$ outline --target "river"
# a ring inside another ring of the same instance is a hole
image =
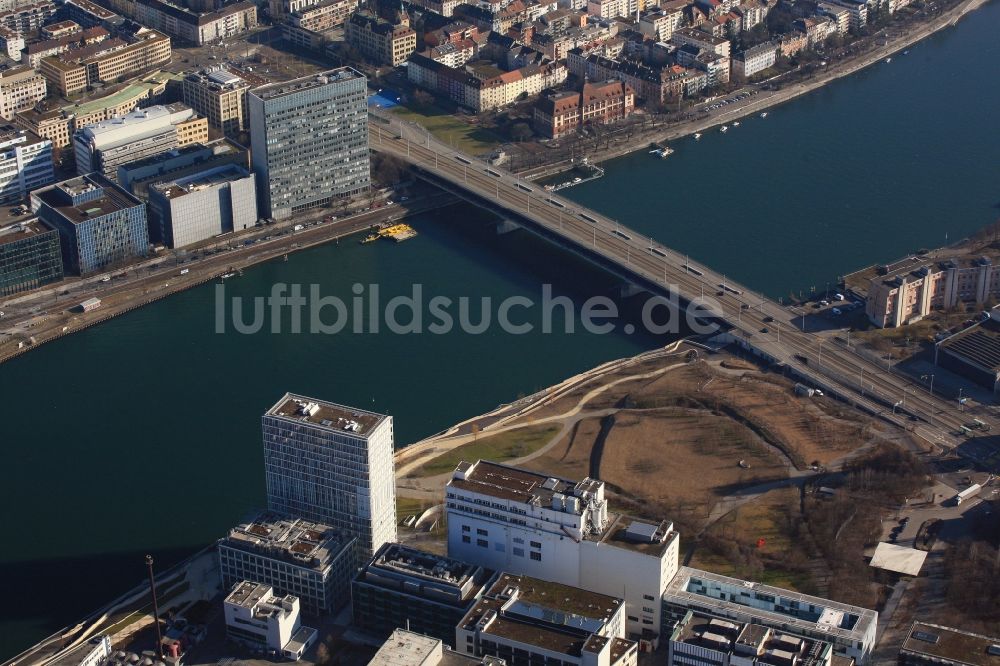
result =
[[[163,567],[211,541],[264,499],[259,426],[261,414],[286,390],[392,413],[401,445],[607,360],[633,354],[666,340],[626,333],[505,335],[492,328],[482,335],[292,334],[215,334],[215,285],[202,286],[53,343],[0,366],[0,414],[6,458],[0,497],[7,537],[0,555],[0,578],[11,601],[0,612],[0,656],[7,657],[109,600],[144,577],[143,553],[152,552]],[[608,163],[606,178],[562,192],[774,296],[824,285],[844,272],[916,249],[955,240],[998,217],[1000,136],[992,114],[1000,105],[1000,81],[994,71],[1000,55],[1000,3],[993,3],[903,54],[731,129],[675,143],[676,154],[661,162],[642,152]],[[421,235],[402,244],[341,242],[251,269],[226,284],[228,295],[265,296],[275,282],[314,284],[349,301],[352,284],[380,284],[384,301],[420,282],[426,294],[537,298],[544,282],[579,302],[593,294],[613,294],[616,281],[522,232],[497,237],[487,215],[466,205],[413,221]]]
[[[914,251],[954,242],[1000,217],[1000,138],[995,111],[1000,105],[1000,43],[994,31],[1000,20],[1000,3],[993,2],[968,15],[956,27],[945,29],[902,53],[770,111],[767,117],[750,116],[724,134],[717,128],[706,131],[699,141],[690,136],[671,145],[677,152],[662,161],[642,151],[605,163],[606,177],[559,193],[613,217],[775,298],[822,289],[846,273]]]

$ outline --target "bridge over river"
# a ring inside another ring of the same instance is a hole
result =
[[[888,364],[861,354],[844,343],[799,329],[805,313],[772,301],[725,276],[609,218],[548,191],[505,170],[461,152],[434,138],[423,128],[380,112],[370,115],[370,144],[373,151],[391,154],[414,166],[419,177],[499,214],[517,226],[527,229],[612,271],[629,284],[656,294],[673,295],[688,303],[708,303],[725,334],[755,354],[782,364],[806,383],[820,387],[868,411],[881,416],[941,447],[952,448],[959,443],[960,426],[968,421],[955,401],[929,392],[927,387],[892,369]]]

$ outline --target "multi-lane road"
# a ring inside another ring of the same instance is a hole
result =
[[[372,149],[392,154],[429,174],[512,213],[590,255],[612,262],[620,272],[676,293],[685,301],[702,300],[716,303],[717,314],[731,326],[732,337],[785,364],[817,385],[833,390],[862,407],[912,431],[931,443],[953,448],[960,440],[960,427],[971,420],[954,401],[929,392],[926,386],[856,353],[854,349],[798,328],[801,315],[752,291],[721,274],[605,216],[563,198],[502,169],[462,153],[435,139],[421,127],[379,114],[370,123]]]

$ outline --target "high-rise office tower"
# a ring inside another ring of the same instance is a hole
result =
[[[263,433],[268,509],[330,525],[358,537],[358,554],[365,562],[383,543],[397,541],[392,417],[288,393],[263,416]]]
[[[258,176],[261,208],[273,219],[287,218],[301,210],[326,204],[334,199],[366,192],[370,184],[366,78],[351,68],[341,68],[285,82],[265,85],[249,92],[249,107],[253,169]]]

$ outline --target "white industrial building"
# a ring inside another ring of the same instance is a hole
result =
[[[270,586],[249,581],[241,581],[224,600],[224,612],[228,638],[242,644],[271,651],[297,661],[315,640],[317,633],[315,629],[301,625],[299,602],[297,597],[290,595],[277,597]]]
[[[562,666],[636,666],[638,658],[638,643],[624,638],[625,630],[624,604],[622,599],[583,589],[524,576],[502,573],[456,627],[456,651],[480,657],[489,656],[497,657],[510,664],[558,664]]]
[[[875,611],[749,581],[745,581],[682,566],[663,594],[664,623],[668,633],[674,631],[678,623],[690,612],[743,623],[759,624],[807,639],[829,642],[836,653],[852,658],[863,665],[871,657],[875,642],[878,615]]]
[[[363,410],[287,393],[262,418],[268,509],[330,525],[358,538],[358,554],[361,561],[367,561],[384,543],[397,541],[392,417]]]
[[[217,167],[186,176],[149,185],[149,214],[152,227],[159,230],[158,240],[171,248],[179,248],[209,239],[220,234],[243,230],[253,227],[258,221],[255,176],[235,163]]]
[[[589,478],[575,482],[486,461],[460,463],[446,487],[449,556],[489,568],[538,578],[624,598],[628,633],[656,644],[661,628],[661,597],[678,568],[679,536],[670,521],[652,522],[609,513],[603,482]]]

